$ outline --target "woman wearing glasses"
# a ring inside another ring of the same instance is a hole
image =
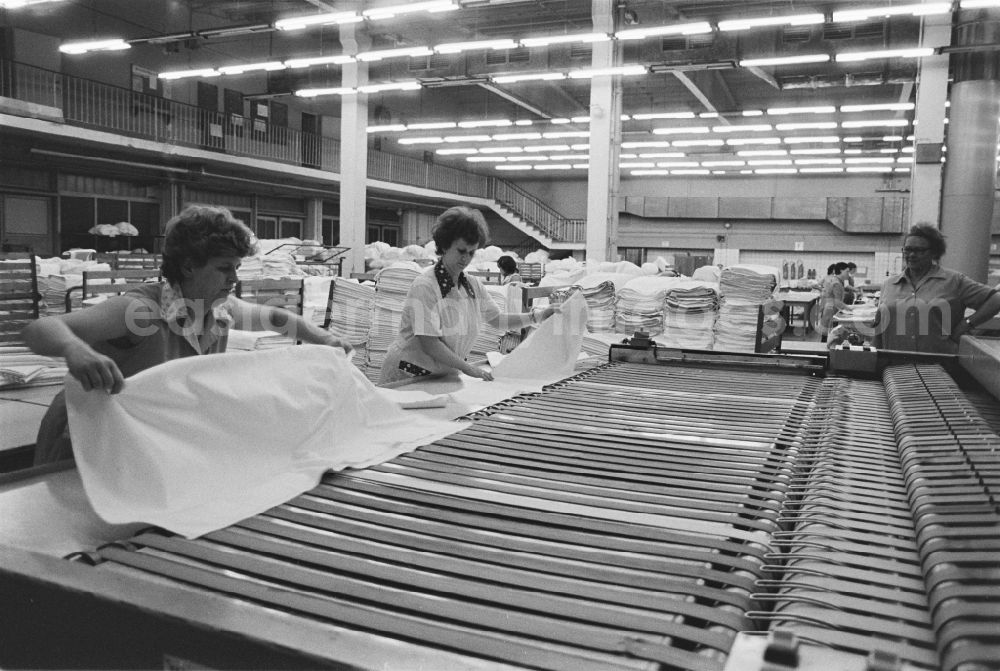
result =
[[[917,224],[910,229],[904,241],[903,252],[904,272],[887,278],[883,286],[876,320],[873,344],[878,348],[933,353],[955,353],[960,336],[989,319],[1000,310],[1000,296],[995,289],[971,279],[961,273],[943,267],[938,264],[946,249],[945,238],[938,229],[928,224]],[[975,313],[965,318],[967,308],[975,309]]]

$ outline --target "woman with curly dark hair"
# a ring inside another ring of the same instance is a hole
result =
[[[476,250],[489,244],[489,234],[484,217],[479,211],[465,206],[457,206],[445,211],[436,222],[432,234],[440,258],[433,268],[415,280],[404,302],[399,334],[387,353],[381,370],[379,384],[386,384],[416,377],[460,372],[475,378],[492,380],[491,372],[465,361],[479,333],[481,321],[485,321],[502,330],[520,329],[551,316],[559,308],[551,307],[528,313],[503,313],[477,278],[464,272],[473,259]]]
[[[349,344],[282,308],[250,303],[236,298],[232,293],[241,261],[255,250],[251,231],[225,208],[191,206],[167,223],[161,267],[164,282],[144,284],[86,309],[40,319],[23,329],[23,340],[38,354],[65,358],[70,373],[88,391],[121,392],[127,378],[143,370],[177,358],[225,352],[230,327],[246,330],[274,330],[308,343],[323,344],[350,350]],[[42,421],[36,443],[35,464],[70,458],[72,454],[68,431],[65,400],[62,393],[56,396]]]
[[[928,224],[918,224],[910,228],[904,240],[902,251],[905,267],[903,272],[887,278],[882,288],[874,330],[874,346],[887,349],[936,353],[954,353],[962,335],[989,319],[1000,310],[1000,296],[995,289],[980,283],[958,272],[942,267],[939,262],[946,250],[945,238],[937,228]],[[976,310],[969,318],[964,315],[967,309]]]

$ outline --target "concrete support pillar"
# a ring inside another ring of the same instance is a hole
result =
[[[961,11],[956,28],[957,51],[953,61],[954,82],[951,89],[951,101],[947,139],[947,156],[942,193],[941,228],[948,240],[946,265],[984,283],[987,278],[997,167],[996,159],[1000,123],[1000,53],[989,49],[975,50],[978,45],[996,44],[1000,35],[1000,10]]]
[[[347,277],[351,272],[364,272],[364,251],[366,224],[366,188],[368,153],[367,131],[368,119],[368,94],[358,93],[341,97],[341,152],[340,161],[341,183],[340,210],[340,245],[349,247],[350,251],[345,254],[342,272]],[[344,53],[355,54],[368,48],[370,41],[359,24],[345,24],[340,26],[340,37]],[[342,65],[342,86],[354,88],[368,83],[368,65],[362,61]]]
[[[938,224],[940,216],[943,167],[941,160],[941,148],[944,142],[946,103],[948,94],[949,58],[948,54],[936,54],[921,58],[918,67],[918,83],[914,116],[915,121],[914,134],[914,160],[911,170],[909,225],[920,223]],[[950,45],[951,37],[951,15],[946,13],[924,17],[921,46],[938,48]]]
[[[303,239],[319,241],[327,244],[327,241],[322,240],[322,222],[323,202],[321,198],[306,198],[306,214],[303,229]]]
[[[593,263],[617,259],[617,237],[618,217],[617,196],[619,188],[619,164],[621,121],[621,80],[619,76],[602,76],[592,78],[590,104],[590,136],[588,182],[588,195],[585,244],[587,261]],[[592,19],[595,32],[615,33],[615,4],[604,0],[592,0]],[[620,64],[621,46],[615,41],[593,43],[592,68],[613,67]]]

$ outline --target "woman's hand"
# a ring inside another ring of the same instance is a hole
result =
[[[481,379],[487,381],[492,381],[493,377],[491,372],[485,369],[470,365],[466,365],[463,369],[462,372],[471,377]]]
[[[338,347],[343,349],[349,356],[353,350],[353,348],[350,343],[346,340],[337,336],[329,334],[320,344],[332,347]]]
[[[124,387],[124,377],[116,363],[110,358],[97,352],[87,344],[82,342],[71,348],[67,353],[65,357],[70,374],[80,382],[85,391],[100,389],[112,394],[118,394]]]

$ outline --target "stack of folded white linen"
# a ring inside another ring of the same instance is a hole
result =
[[[366,344],[372,327],[374,303],[376,294],[374,284],[361,284],[357,280],[344,278],[335,278],[331,305],[332,321],[328,328],[331,333],[345,339],[353,346],[358,347]]]
[[[615,314],[617,294],[629,281],[637,275],[627,273],[605,272],[594,272],[583,277],[575,284],[581,291],[587,303],[588,313],[587,330],[592,333],[610,333],[615,331]]]
[[[677,278],[677,285],[667,292],[664,330],[661,337],[665,345],[669,347],[696,349],[712,349],[715,323],[719,307],[718,285],[710,282]]]
[[[615,316],[615,332],[630,335],[637,331],[642,331],[655,336],[663,331],[666,292],[676,284],[677,278],[641,275],[630,279],[618,293]]]
[[[499,351],[499,341],[505,331],[491,325],[481,321],[479,333],[473,344],[471,354],[484,354]],[[508,287],[496,285],[483,285],[486,290],[497,304],[502,314],[508,312],[507,303]],[[513,312],[519,312],[519,307]]]
[[[373,316],[367,345],[368,355],[367,367],[364,372],[371,379],[377,379],[388,349],[396,338],[399,332],[404,300],[414,280],[425,270],[412,261],[401,261],[380,270],[376,277]]]
[[[0,346],[0,387],[17,387],[61,384],[68,371],[64,360],[60,358],[44,356],[35,354],[25,346]]]
[[[296,344],[296,340],[277,332],[268,330],[256,331],[247,331],[230,328],[228,338],[227,351],[251,351],[271,349],[292,346]]]
[[[760,337],[757,328],[760,307],[772,299],[777,288],[780,276],[780,270],[769,266],[751,265],[735,265],[723,269],[720,279],[721,305],[716,323],[714,349],[721,351],[753,352]]]

